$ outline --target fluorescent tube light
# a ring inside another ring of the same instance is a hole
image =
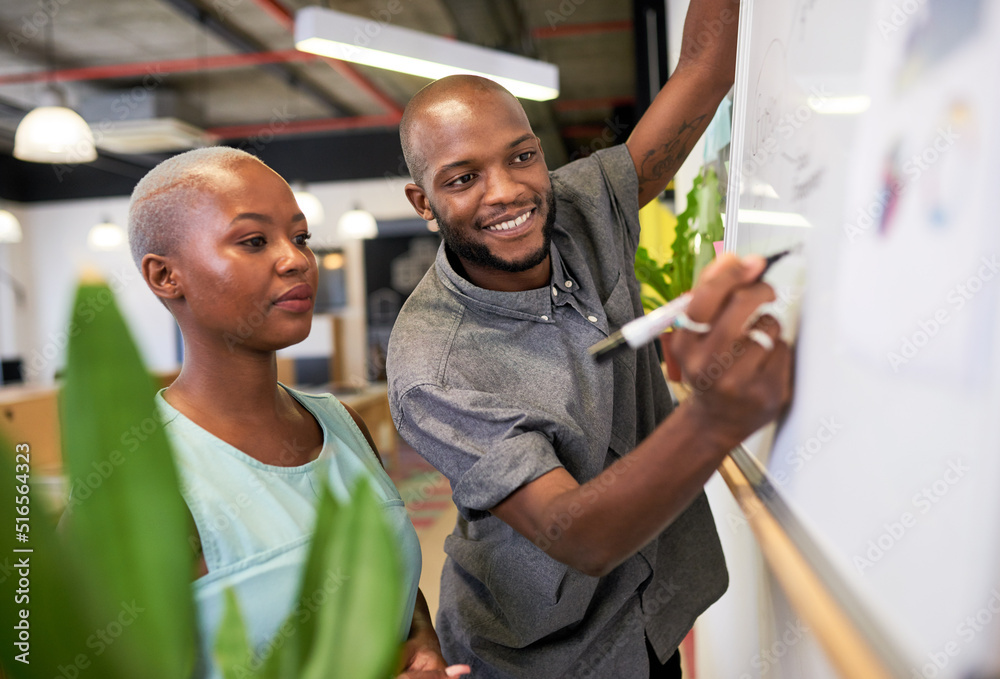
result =
[[[865,95],[856,95],[852,96],[820,97],[809,97],[807,101],[809,107],[818,113],[829,115],[856,115],[867,111],[871,104],[871,98]]]
[[[506,88],[516,97],[541,101],[555,99],[558,95],[558,67],[541,61],[363,18],[329,9],[312,6],[297,11],[295,23],[295,43],[297,49],[337,59],[434,79],[456,74],[474,74],[493,80]]]
[[[811,227],[811,225],[802,215],[795,213],[741,209],[740,209],[737,216],[738,223],[750,223],[779,226],[796,227]]]

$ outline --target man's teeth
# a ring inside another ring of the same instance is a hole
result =
[[[523,223],[530,215],[532,211],[529,211],[514,219],[498,224],[486,227],[486,230],[497,231],[509,230]]]

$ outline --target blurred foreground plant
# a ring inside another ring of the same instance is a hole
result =
[[[17,505],[6,489],[0,502],[0,610],[3,628],[14,637],[0,648],[0,663],[10,679],[175,679],[191,677],[196,655],[196,623],[191,587],[195,561],[188,540],[194,528],[181,494],[170,448],[154,405],[155,389],[106,284],[89,282],[78,288],[71,327],[79,329],[70,342],[61,399],[63,458],[71,492],[63,534],[56,536],[55,523],[34,487],[27,489],[25,505]],[[226,677],[296,678],[341,677],[383,679],[391,674],[397,659],[402,597],[400,567],[391,532],[384,522],[373,492],[364,484],[355,490],[351,504],[340,506],[324,485],[315,532],[302,581],[300,603],[310,596],[310,616],[293,610],[265,659],[253,655],[232,592],[215,645],[218,662]],[[15,472],[13,445],[0,441],[0,477],[7,488],[22,484]],[[347,583],[325,597],[314,597],[329,572],[337,573]],[[19,506],[28,506],[27,542],[20,542],[14,528]]]

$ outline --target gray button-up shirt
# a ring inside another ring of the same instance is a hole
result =
[[[549,286],[519,293],[480,289],[455,272],[442,245],[434,265],[405,304],[392,331],[388,353],[389,398],[394,421],[404,439],[449,478],[460,515],[454,533],[448,537],[437,627],[449,663],[469,663],[475,677],[648,677],[643,631],[663,660],[673,652],[697,616],[726,590],[727,574],[710,510],[703,493],[662,535],[603,578],[587,576],[549,557],[544,550],[554,535],[526,539],[488,511],[524,484],[561,465],[582,485],[613,465],[629,465],[628,453],[670,412],[671,402],[654,347],[618,354],[612,362],[596,364],[586,349],[643,312],[633,264],[639,236],[636,171],[624,144],[551,172],[558,213],[551,246],[552,276]]]

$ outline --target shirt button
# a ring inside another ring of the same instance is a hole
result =
[[[566,282],[565,280],[565,285],[567,288],[571,288],[572,286],[572,281],[568,280]]]
[[[554,285],[552,288],[553,296],[558,296],[558,290]]]
[[[539,318],[544,321],[548,321],[549,319],[547,315],[543,315]]]
[[[589,321],[596,323],[598,320],[599,319],[595,316],[591,315],[587,317]]]

